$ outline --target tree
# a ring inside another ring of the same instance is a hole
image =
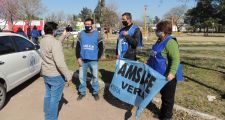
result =
[[[73,22],[74,21],[79,21],[80,19],[79,15],[72,15]]]
[[[156,24],[160,22],[160,18],[157,16],[156,15],[153,21],[153,24]]]
[[[39,0],[19,0],[19,6],[21,7],[21,11],[20,11],[22,15],[22,18],[27,20],[30,21],[34,19],[36,17],[40,15],[45,8],[43,6],[42,2]]]
[[[0,14],[0,18],[3,18],[4,20],[8,20],[8,21],[11,26],[11,27],[8,29],[12,31],[15,24],[18,19],[18,17],[19,19],[21,15],[20,12],[20,6],[18,6],[18,2],[20,1],[16,0],[0,0],[0,12],[1,10]],[[4,29],[6,26],[5,24]]]
[[[167,19],[171,20],[173,25],[176,25],[178,32],[182,29],[181,28],[184,24],[184,16],[187,10],[186,6],[182,5],[182,6],[175,7],[173,8],[168,12],[164,15],[165,19]]]
[[[61,23],[60,22],[65,20],[65,13],[62,11],[58,11],[60,12],[53,12],[45,17],[45,20],[48,21],[53,21],[57,23]]]
[[[104,24],[105,22],[105,27],[109,28],[116,27],[118,25],[119,17],[116,11],[117,11],[117,8],[115,4],[108,4],[105,8],[103,12],[103,19],[102,17]]]
[[[55,13],[50,13],[52,14],[48,14],[45,18],[46,23],[47,22],[51,21],[58,22],[56,21],[57,17]]]
[[[86,18],[90,17],[91,19],[93,14],[93,13],[91,9],[89,9],[86,7],[84,7],[81,11],[79,15],[79,16],[83,22]]]
[[[215,24],[219,22],[218,12],[217,7],[217,2],[216,4],[215,0],[197,0],[197,4],[196,7],[193,8],[188,10],[186,14],[185,22],[188,23],[192,24],[191,25],[199,28],[199,30],[200,32],[203,27],[205,35],[208,36],[208,33],[209,27],[212,27],[213,23]]]

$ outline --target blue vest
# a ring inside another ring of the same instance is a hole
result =
[[[98,46],[98,31],[95,30],[91,33],[86,33],[85,31],[81,31],[80,34],[80,45],[81,49],[80,56],[81,54],[81,59],[90,60],[98,60],[98,49],[99,51]]]
[[[174,38],[171,36],[170,35],[167,39],[162,42],[156,42],[156,44],[154,44],[150,53],[150,57],[147,64],[155,70],[159,72],[160,74],[165,75],[166,73],[168,61],[167,58],[164,58],[161,53],[162,53],[162,52],[165,48],[168,42]],[[178,66],[177,74],[176,72],[176,77],[177,81],[182,81],[183,79],[182,71],[182,67],[180,63]]]
[[[120,55],[120,58],[124,58],[123,57],[127,51],[128,49],[128,43],[125,38],[124,36],[123,38],[123,33],[125,30],[125,28],[122,28],[120,31],[119,39],[118,44],[118,55]],[[131,36],[133,36],[135,32],[138,27],[139,26],[133,25],[132,25],[128,31],[128,35]],[[140,37],[138,40],[138,44],[137,46],[138,48],[143,46],[142,37],[142,33]]]

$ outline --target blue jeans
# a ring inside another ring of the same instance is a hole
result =
[[[45,86],[46,90],[44,100],[44,108],[45,120],[57,120],[58,114],[58,108],[59,102],[61,99],[61,98],[63,91],[65,82],[62,76],[45,76],[43,77],[45,81]]]
[[[33,43],[38,44],[39,44],[38,37],[32,37],[32,39]]]
[[[79,69],[79,78],[80,82],[79,89],[78,89],[80,94],[82,95],[86,95],[86,85],[87,71],[89,67],[92,75],[92,84],[93,94],[98,94],[99,90],[98,74],[98,61],[83,60],[83,64],[82,65]]]

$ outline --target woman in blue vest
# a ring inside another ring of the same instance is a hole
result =
[[[102,38],[98,31],[93,29],[93,23],[94,25],[93,19],[89,18],[87,18],[84,22],[85,26],[85,30],[81,31],[78,36],[78,39],[76,47],[76,56],[78,63],[80,67],[79,71],[79,75],[80,85],[78,89],[79,93],[77,100],[81,100],[86,94],[86,85],[87,71],[89,67],[92,74],[92,81],[93,95],[95,100],[99,100],[98,92],[99,92],[98,73],[98,60],[101,56],[103,52],[103,43]]]
[[[126,13],[122,14],[122,23],[124,27],[120,30],[119,35],[119,37],[117,41],[117,46],[116,51],[117,59],[121,59],[124,58],[132,60],[137,60],[136,55],[137,54],[136,51],[137,47],[141,47],[142,45],[142,34],[138,26],[134,25],[132,22],[132,17],[131,13],[125,12]]]
[[[182,71],[180,63],[180,59],[178,43],[177,43],[176,39],[171,36],[172,32],[172,23],[169,21],[162,21],[157,24],[156,29],[156,35],[158,38],[157,42],[154,44],[150,53],[150,56],[147,62],[147,64],[155,70],[164,75],[169,82],[162,88],[160,92],[161,94],[162,103],[160,111],[160,117],[159,115],[160,120],[167,120],[172,119],[174,102],[175,93],[177,81],[182,80]]]

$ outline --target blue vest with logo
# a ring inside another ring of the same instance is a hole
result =
[[[120,31],[118,46],[118,55],[120,55],[120,58],[124,58],[123,57],[127,51],[128,49],[128,43],[124,36],[123,35],[124,30],[125,32],[125,28],[122,28]],[[133,36],[135,32],[138,27],[139,26],[133,25],[132,25],[128,31],[128,35],[131,36]],[[138,40],[138,44],[137,46],[138,48],[143,46],[142,37],[142,33],[140,37]]]
[[[171,36],[170,35],[167,39],[162,42],[156,42],[156,44],[154,44],[150,53],[150,57],[147,64],[155,70],[159,72],[160,74],[165,75],[166,75],[167,66],[168,62],[167,58],[164,58],[161,53],[162,53],[162,52],[165,48],[167,44],[170,40],[173,40],[173,37]],[[181,81],[183,80],[182,67],[180,63],[178,66],[178,68],[176,73],[176,77],[177,81]]]
[[[98,60],[98,31],[95,30],[91,33],[86,33],[85,31],[81,31],[80,36],[80,45],[81,49],[80,56],[81,54],[81,59],[86,60]]]

